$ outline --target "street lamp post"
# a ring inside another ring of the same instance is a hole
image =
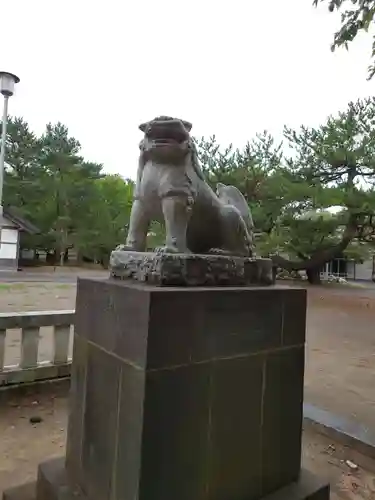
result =
[[[5,157],[6,141],[7,125],[8,111],[8,102],[9,98],[13,95],[14,91],[14,87],[20,80],[17,76],[13,74],[8,72],[4,72],[0,71],[0,93],[4,96],[4,101],[2,123],[1,145],[0,156],[0,215],[2,215],[3,207],[3,194],[4,172]]]

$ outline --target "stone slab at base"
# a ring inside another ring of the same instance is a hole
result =
[[[263,498],[262,500],[329,500],[330,496],[330,485],[323,481],[307,470],[302,469],[298,481],[292,483]]]
[[[153,285],[164,286],[234,286],[269,285],[273,284],[272,263],[271,259],[249,258],[221,255],[176,254],[144,252],[136,252],[121,250],[115,250],[111,253],[110,262],[110,273],[112,277],[122,279],[131,279],[141,282],[147,282]]]
[[[38,471],[38,484],[31,483],[7,490],[3,496],[3,500],[86,500],[87,498],[81,492],[72,490],[68,484],[65,468],[65,461],[63,457],[54,459],[41,464]],[[330,492],[329,485],[319,480],[312,474],[308,471],[302,470],[298,481],[291,484],[263,498],[262,500],[329,500]]]
[[[28,483],[5,490],[3,494],[2,500],[36,500],[36,482],[34,481]]]

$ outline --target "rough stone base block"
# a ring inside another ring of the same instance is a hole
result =
[[[273,283],[272,260],[258,258],[254,259],[221,255],[171,254],[144,252],[135,252],[120,250],[116,250],[111,253],[110,264],[111,277],[123,279],[131,279],[141,282],[147,282],[154,285],[165,286],[222,286],[269,285]]]
[[[3,500],[84,500],[88,499],[79,491],[74,491],[69,487],[65,467],[64,458],[57,458],[44,463],[39,466],[37,490],[35,483],[30,483],[9,490],[4,493]],[[262,499],[263,500],[329,500],[330,492],[329,485],[319,481],[316,477],[306,470],[302,470],[298,481],[291,484]]]

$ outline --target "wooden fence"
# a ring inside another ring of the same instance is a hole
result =
[[[68,376],[70,374],[71,360],[69,353],[71,349],[73,325],[75,310],[61,311],[32,312],[18,313],[0,313],[0,386],[30,382],[30,383],[43,380]],[[50,353],[46,355],[45,351],[41,357],[41,346],[44,342],[51,345]],[[46,336],[41,334],[42,329],[46,330]]]

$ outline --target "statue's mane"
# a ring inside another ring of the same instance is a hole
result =
[[[199,161],[199,157],[197,149],[194,141],[192,137],[190,135],[189,138],[189,147],[191,154],[191,159],[194,170],[198,176],[202,181],[207,182],[204,175]]]
[[[176,118],[170,116],[162,115],[160,116],[155,117],[152,121],[164,121],[175,120]]]

